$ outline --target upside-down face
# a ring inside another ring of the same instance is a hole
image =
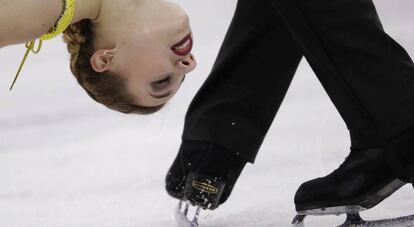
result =
[[[197,64],[195,59],[191,52],[193,45],[193,39],[188,16],[180,7],[173,3],[160,0],[139,0],[127,5],[118,4],[120,14],[101,18],[98,22],[102,24],[106,21],[113,24],[111,28],[97,27],[97,34],[96,47],[97,51],[91,59],[92,66],[97,72],[111,71],[127,79],[127,89],[134,97],[137,105],[150,107],[162,105],[172,98],[181,86],[185,76],[195,68]],[[107,48],[112,39],[113,45]],[[121,23],[113,21],[118,19]]]

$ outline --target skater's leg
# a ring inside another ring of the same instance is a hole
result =
[[[347,159],[337,170],[325,177],[316,179],[302,184],[295,196],[296,209],[307,214],[318,214],[350,212],[371,208],[392,194],[408,181],[414,182],[414,180],[403,176],[404,170],[397,171],[401,157],[408,165],[413,162],[414,133],[407,131],[414,126],[414,66],[406,51],[384,32],[374,6],[371,0],[271,0],[276,11],[280,13],[294,36],[302,47],[305,56],[346,123],[351,135],[351,153]],[[396,156],[386,157],[390,153],[400,155]],[[394,160],[394,165],[389,161]]]
[[[220,203],[226,201],[243,168],[247,161],[253,162],[264,138],[287,91],[301,58],[302,54],[293,38],[273,9],[268,1],[239,0],[234,17],[211,73],[191,103],[185,119],[185,125],[179,154],[171,167],[166,179],[167,191],[173,196],[179,199],[185,197],[184,190],[188,174],[192,172],[200,172],[225,181],[226,185],[223,194],[220,199]]]
[[[206,141],[218,144],[249,161],[253,162],[265,136],[284,98],[299,63],[302,58],[302,54],[293,38],[272,8],[268,1],[239,0],[236,12],[211,73],[193,100],[186,115],[182,140],[195,140]]]
[[[270,0],[281,15],[303,49],[306,58],[315,72],[323,86],[343,118],[351,134],[351,148],[360,149],[384,145],[392,138],[406,129],[414,126],[414,73],[414,66],[409,56],[403,48],[385,33],[379,19],[374,5],[371,0]]]
[[[319,0],[303,1],[271,0],[276,9],[281,13],[286,23],[301,45],[307,58],[327,92],[343,117],[351,133],[351,150],[363,150],[367,148],[389,146],[386,150],[387,160],[401,180],[414,182],[414,170],[411,166],[414,162],[414,144],[397,139],[404,133],[407,141],[414,141],[413,127],[414,123],[414,64],[405,50],[384,31],[379,19],[372,0]]]

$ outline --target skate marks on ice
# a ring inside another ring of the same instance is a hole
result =
[[[201,209],[201,207],[196,207],[191,206],[189,202],[179,201],[179,203],[175,211],[175,219],[178,227],[197,227],[199,226],[198,221]],[[193,209],[190,210],[190,208],[195,208],[195,211],[191,212]]]
[[[378,220],[368,221],[364,220],[361,218],[359,213],[355,213],[347,213],[347,217],[345,222],[341,225],[336,227],[410,227],[414,226],[414,215],[411,215],[394,218]],[[304,214],[300,214],[296,216],[292,222],[292,226],[297,227],[305,227],[305,223],[304,222],[306,216],[308,216]]]

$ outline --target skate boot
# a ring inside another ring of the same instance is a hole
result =
[[[180,201],[175,213],[176,220],[180,226],[189,226],[193,227],[198,226],[198,219],[201,209],[205,209],[214,210],[226,201],[229,197],[237,180],[241,173],[246,163],[243,159],[224,148],[218,145],[200,141],[183,141],[178,154],[175,160],[170,168],[166,177],[166,189],[168,194]],[[196,212],[191,212],[191,208]]]
[[[414,133],[405,133],[390,142],[387,146],[360,150],[352,150],[350,154],[345,161],[339,168],[327,176],[306,182],[300,186],[295,195],[295,203],[298,214],[293,221],[293,224],[297,226],[303,226],[304,218],[308,215],[334,215],[347,214],[347,221],[341,226],[409,226],[414,225],[414,215],[392,219],[373,221],[363,221],[359,215],[359,212],[372,208],[391,195],[407,183],[413,183],[412,178],[414,172],[410,172],[409,163],[413,162],[414,144]],[[402,162],[398,162],[395,160],[406,160]]]

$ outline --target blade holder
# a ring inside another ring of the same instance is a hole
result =
[[[224,190],[225,186],[225,181],[217,177],[212,177],[201,173],[195,172],[190,172],[187,177],[186,184],[184,191],[184,200],[188,201],[193,205],[202,207],[204,209],[208,209],[213,210],[220,205],[220,198]]]

